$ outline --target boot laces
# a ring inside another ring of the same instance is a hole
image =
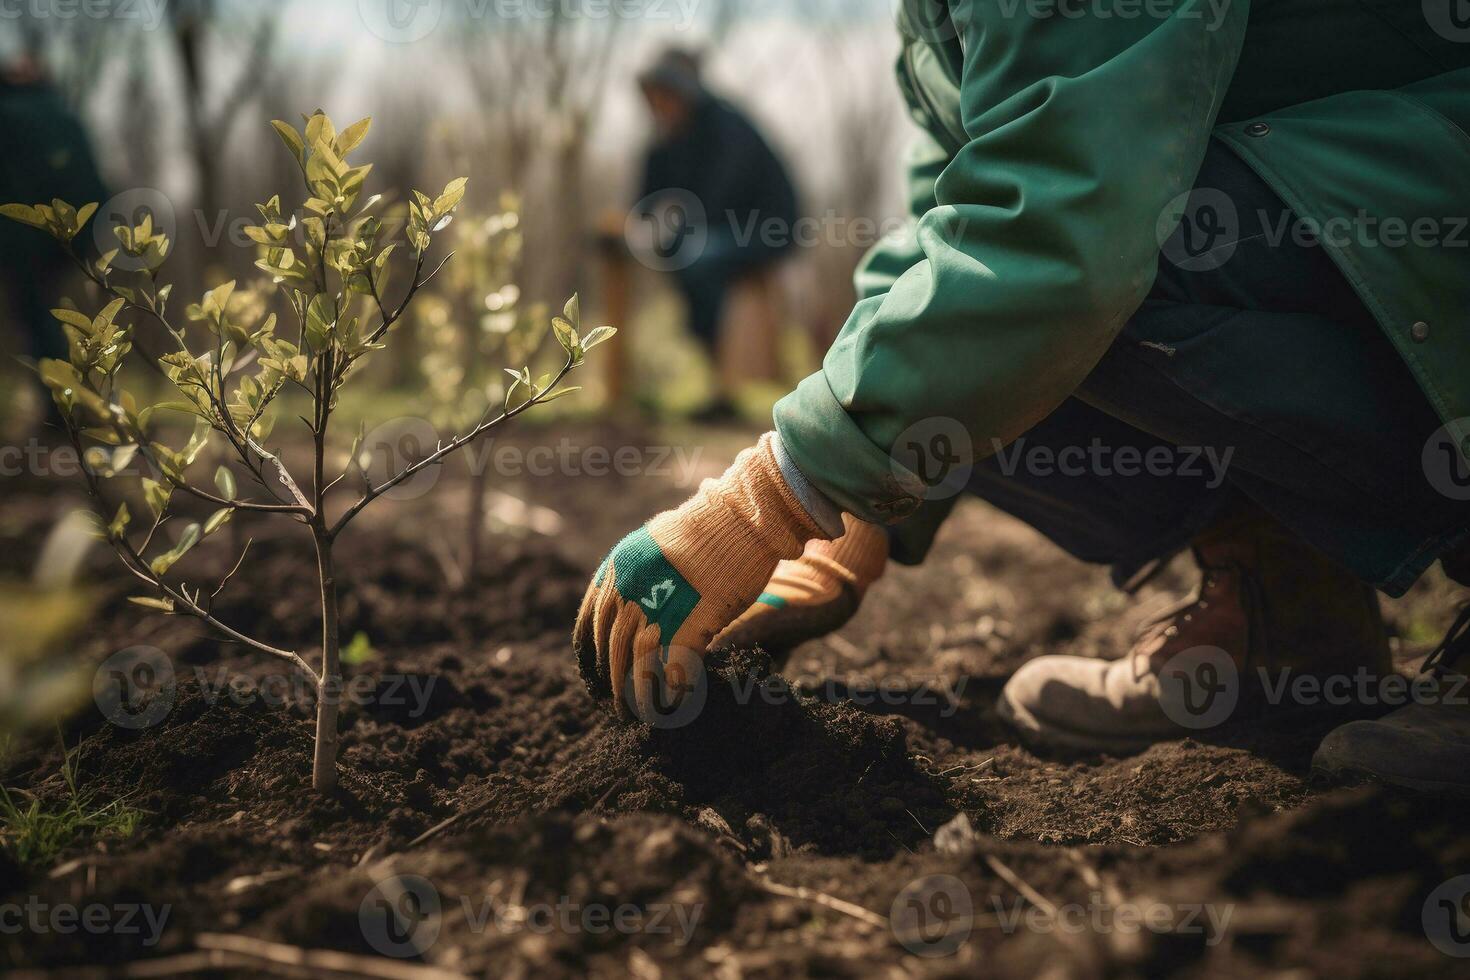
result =
[[[1195,598],[1184,600],[1165,610],[1144,625],[1144,631],[1171,621],[1168,636],[1177,635],[1177,622],[1190,622],[1194,612],[1207,610],[1212,603],[1208,596],[1223,573],[1234,573],[1240,584],[1240,600],[1245,612],[1247,625],[1247,649],[1243,653],[1246,663],[1255,662],[1270,663],[1269,631],[1265,628],[1267,604],[1263,585],[1251,569],[1236,561],[1207,565],[1200,561],[1201,579]]]
[[[1429,673],[1444,674],[1461,661],[1470,656],[1470,601],[1460,608],[1459,615],[1438,646],[1425,660],[1421,673]]]

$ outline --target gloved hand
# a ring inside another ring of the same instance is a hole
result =
[[[829,634],[844,625],[857,612],[867,588],[882,575],[887,563],[889,542],[885,529],[844,513],[845,532],[841,538],[809,541],[801,557],[780,563],[758,599],[717,637],[716,644],[744,648],[758,646],[772,654],[783,654],[805,642]]]
[[[651,719],[659,709],[678,702],[713,639],[760,594],[780,560],[799,556],[807,539],[825,536],[783,478],[768,432],[754,448],[743,451],[721,478],[704,481],[696,495],[678,508],[658,515],[622,540],[603,561],[580,607],[573,640],[580,670],[594,696],[612,697],[617,713]]]

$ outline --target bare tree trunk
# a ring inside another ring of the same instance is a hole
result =
[[[329,792],[336,786],[338,742],[337,723],[343,684],[341,678],[338,598],[331,539],[319,514],[313,521],[312,528],[318,563],[322,610],[323,656],[317,698],[317,718],[313,767],[313,788],[319,793]]]
[[[465,562],[463,587],[467,590],[472,587],[483,558],[486,534],[486,497],[489,486],[490,467],[485,466],[471,474],[468,507],[467,531],[469,536]]]

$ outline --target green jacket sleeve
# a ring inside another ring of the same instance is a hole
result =
[[[917,225],[919,260],[859,301],[818,371],[776,406],[775,422],[786,450],[811,483],[841,508],[870,521],[891,522],[912,513],[927,492],[922,479],[890,456],[906,429],[933,418],[956,420],[971,444],[954,448],[967,460],[989,455],[1054,410],[1085,378],[1150,289],[1171,201],[1191,188],[1243,39],[1249,3],[1238,0],[1219,10],[1186,2],[1167,17],[1030,16],[1012,0],[954,0],[951,15],[959,52],[957,124],[938,128],[953,154],[934,185],[934,203]],[[932,74],[908,80],[920,92],[943,83]]]
[[[935,184],[949,161],[949,154],[929,132],[921,130],[909,148],[906,157],[908,215],[912,220],[902,229],[886,236],[871,249],[860,264],[854,276],[854,283],[858,301],[885,294],[902,274],[925,258],[917,237],[917,222],[935,207]]]

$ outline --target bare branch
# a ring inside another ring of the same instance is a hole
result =
[[[134,548],[124,535],[108,538],[125,569],[164,597],[172,601],[175,609],[196,617],[224,635],[260,652],[285,660],[295,666],[318,684],[320,679],[316,672],[295,652],[275,647],[242,633],[220,620],[193,600],[181,589],[170,586],[153,573],[138,550]],[[82,471],[95,505],[94,509],[103,522],[109,521],[108,510],[96,475],[83,466]],[[80,454],[82,450],[80,439],[74,426],[68,420],[67,433],[74,449]],[[151,540],[162,520],[156,520],[146,539]]]
[[[243,564],[245,558],[253,542],[253,538],[248,540],[235,564],[219,583],[215,590],[211,593],[210,598],[212,600],[220,595],[227,585]]]
[[[315,509],[296,483],[284,465],[278,457],[262,448],[248,435],[248,434],[244,437],[250,448],[262,458],[272,464],[277,471],[280,481],[290,492],[300,505],[298,510],[303,509],[309,515],[315,514]]]
[[[373,500],[427,467],[440,463],[443,459],[467,445],[484,433],[515,417],[543,400],[556,389],[561,381],[575,364],[570,354],[563,367],[546,387],[534,397],[511,410],[504,412],[495,418],[478,424],[471,430],[437,447],[435,452],[408,466],[376,487],[369,489],[360,499],[350,506],[332,526],[328,533],[329,537],[334,537],[359,513]]]

